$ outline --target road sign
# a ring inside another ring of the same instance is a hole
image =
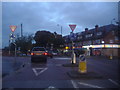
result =
[[[12,32],[10,35],[10,39],[14,39],[15,37],[15,36]]]
[[[70,23],[69,27],[71,28],[72,32],[73,32],[76,27],[77,26],[72,24],[72,26]]]
[[[79,65],[79,70],[77,70],[81,73],[87,73],[87,69],[86,60],[84,55],[80,55],[79,60],[80,58]]]
[[[12,25],[11,24],[10,28],[13,33],[17,27],[18,26]]]
[[[71,32],[70,34],[70,38],[73,42],[76,38],[75,37],[75,34]]]

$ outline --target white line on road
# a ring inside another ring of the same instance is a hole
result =
[[[111,79],[107,79],[110,81],[115,84],[115,85],[120,86],[119,84]]]
[[[76,83],[72,80],[71,81],[71,82],[74,88],[79,88]]]
[[[105,87],[101,87],[94,85],[89,84],[81,82],[77,82],[82,85],[87,86],[94,88],[103,88]]]
[[[34,68],[32,69],[36,76],[40,75],[42,73],[48,69],[49,68]],[[37,70],[42,70],[38,72]]]
[[[56,59],[62,60],[67,59],[72,59],[70,58],[53,58]]]

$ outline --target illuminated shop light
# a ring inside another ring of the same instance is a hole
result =
[[[82,48],[91,48],[89,47],[94,48],[105,48],[103,47],[108,48],[120,48],[120,45],[114,44],[106,44],[102,45],[92,45],[86,46],[82,46]]]

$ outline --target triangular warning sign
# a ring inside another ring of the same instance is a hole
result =
[[[12,25],[11,24],[10,28],[13,33],[17,27],[18,26]]]
[[[76,25],[69,25],[69,27],[70,27],[73,32],[76,27]]]

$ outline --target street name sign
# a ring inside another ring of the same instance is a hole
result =
[[[72,24],[70,24],[69,27],[71,28],[72,32],[73,32],[76,27],[76,25]]]
[[[18,26],[12,25],[11,24],[10,28],[13,33],[17,27]]]

